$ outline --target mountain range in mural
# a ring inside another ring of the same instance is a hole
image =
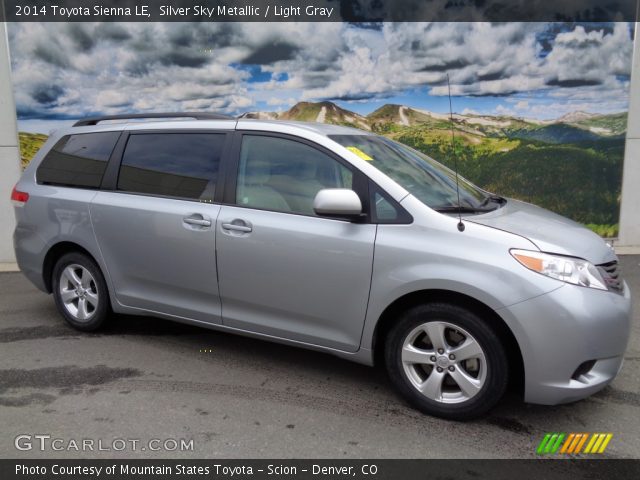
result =
[[[627,112],[611,114],[595,114],[579,111],[566,114],[555,120],[537,120],[515,117],[465,114],[453,114],[454,129],[470,144],[478,144],[490,139],[507,138],[542,141],[555,144],[589,141],[625,137]],[[244,113],[241,117],[246,118],[305,121],[343,125],[380,133],[396,132],[417,127],[428,127],[433,134],[445,130],[450,136],[451,128],[450,116],[404,105],[386,104],[366,116],[347,110],[332,102],[299,102],[290,109],[283,112],[270,112],[256,111]]]

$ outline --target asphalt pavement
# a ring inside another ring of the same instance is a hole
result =
[[[640,458],[640,256],[623,256],[623,272],[635,295],[633,327],[623,369],[612,385],[588,399],[571,404],[550,407],[525,404],[512,392],[485,418],[464,424],[425,416],[406,405],[393,391],[382,368],[369,368],[323,354],[146,317],[116,316],[108,329],[97,334],[81,334],[66,326],[56,311],[52,297],[38,291],[19,273],[0,273],[0,457],[9,458],[361,458],[534,458],[536,447],[546,432],[613,432],[613,437],[604,456],[615,458]]]

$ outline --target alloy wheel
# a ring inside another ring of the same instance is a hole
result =
[[[401,353],[404,372],[415,389],[430,400],[448,404],[465,402],[479,393],[484,385],[487,377],[487,363],[484,352],[478,341],[465,330],[453,324],[442,321],[430,321],[415,328],[405,337]]]
[[[98,306],[99,297],[95,279],[85,267],[77,264],[70,264],[64,268],[60,276],[59,289],[60,297],[65,308],[70,315],[77,320],[81,322],[89,321],[95,313]]]

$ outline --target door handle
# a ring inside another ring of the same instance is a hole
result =
[[[248,226],[248,225],[229,223],[222,223],[222,228],[226,230],[239,232],[246,233],[252,232],[252,227]]]
[[[200,215],[196,216],[196,215],[192,216],[183,218],[184,223],[192,225],[194,225],[202,227],[210,227],[212,224],[210,220],[204,218]]]

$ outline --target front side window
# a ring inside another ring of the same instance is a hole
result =
[[[101,132],[93,133],[70,135],[62,137],[46,156],[39,167],[36,176],[39,184],[61,185],[84,188],[99,188],[110,156],[120,135],[120,132]]]
[[[328,188],[345,188],[352,189],[353,183],[352,171],[328,155],[313,147],[296,141],[277,137],[250,135],[244,135],[241,149],[236,194],[236,203],[241,206],[308,215],[314,215],[313,202],[318,191]]]
[[[155,133],[151,134],[134,134],[128,139],[121,165],[117,186],[118,190],[136,193],[184,198],[209,202],[213,201],[221,157],[225,140],[225,134],[197,133]]]

